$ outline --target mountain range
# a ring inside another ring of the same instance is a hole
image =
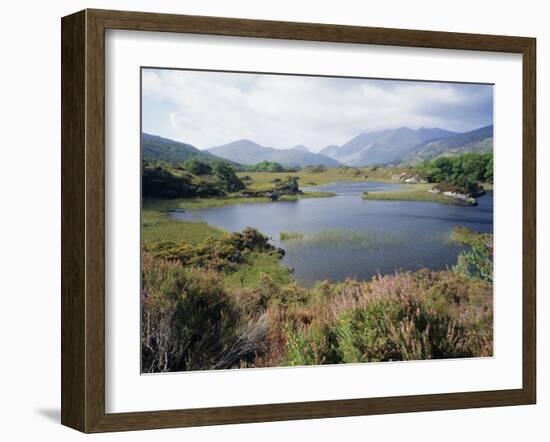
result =
[[[415,164],[422,161],[440,156],[448,156],[459,155],[468,152],[493,152],[493,126],[489,125],[469,132],[454,135],[436,140],[431,140],[423,143],[413,148],[400,159],[403,163]]]
[[[194,158],[209,162],[222,159],[233,163],[252,165],[264,161],[277,162],[287,167],[304,167],[310,165],[323,165],[329,167],[336,167],[340,165],[358,166],[394,164],[414,164],[440,156],[457,155],[468,152],[489,152],[493,150],[493,125],[462,133],[458,133],[438,128],[422,128],[414,130],[406,127],[361,133],[341,146],[329,145],[317,153],[313,153],[303,145],[297,145],[289,149],[279,149],[263,146],[250,140],[243,139],[224,145],[201,150],[191,145],[153,135],[142,133],[142,156],[147,159],[155,159],[179,162]]]
[[[248,165],[256,164],[263,161],[277,162],[288,167],[304,167],[310,165],[323,165],[329,167],[341,166],[340,162],[326,155],[309,152],[305,147],[300,145],[290,149],[278,149],[262,146],[250,140],[242,139],[228,144],[207,149],[208,152],[224,159]]]
[[[341,146],[330,145],[320,151],[320,152],[344,164],[352,166],[363,166],[377,164],[413,164],[445,154],[449,155],[475,151],[491,151],[493,146],[493,126],[489,126],[464,133],[458,133],[438,128],[422,128],[415,130],[405,127],[365,133],[360,134]]]

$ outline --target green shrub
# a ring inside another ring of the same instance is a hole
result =
[[[405,273],[381,277],[369,283],[350,281],[337,285],[325,283],[318,286],[321,296],[285,319],[286,347],[285,364],[294,365],[333,363],[347,363],[483,356],[492,355],[492,286],[485,283],[470,283],[463,276],[450,272],[437,272],[421,271],[416,273]]]
[[[493,153],[482,153],[470,152],[462,155],[451,157],[441,157],[426,161],[416,167],[417,171],[430,182],[436,183],[445,182],[462,187],[471,182],[493,182]]]
[[[239,311],[222,288],[220,279],[213,272],[186,269],[178,263],[156,259],[148,254],[144,254],[142,262],[142,372],[157,372],[206,369],[214,368],[222,364],[224,353],[236,342],[239,322]]]
[[[337,344],[335,335],[328,330],[318,327],[312,327],[307,332],[304,330],[293,330],[291,327],[286,330],[287,339],[286,354],[284,364],[291,366],[334,364],[342,362],[338,357],[336,350]]]
[[[279,172],[283,172],[285,171],[285,167],[279,163],[277,162],[263,161],[261,162],[256,164],[249,167],[249,170],[253,172],[269,172],[274,173]]]
[[[262,252],[273,253],[282,258],[284,251],[275,247],[269,243],[269,238],[253,228],[245,228],[242,232],[228,233],[219,238],[210,237],[198,245],[194,245],[184,242],[160,241],[147,246],[145,250],[151,253],[156,257],[168,260],[176,260],[187,266],[205,268],[220,271],[235,271],[238,264],[243,263],[251,252]]]
[[[189,197],[194,195],[195,191],[195,187],[189,177],[183,176],[176,176],[167,170],[161,167],[149,167],[145,165],[142,169],[142,194],[144,198],[168,198]]]
[[[245,186],[235,173],[234,169],[226,163],[222,162],[216,162],[213,169],[214,173],[220,182],[220,185],[223,190],[229,193],[237,192],[245,188]]]
[[[453,268],[454,271],[470,278],[475,278],[490,282],[493,282],[493,266],[492,243],[477,242],[473,242],[468,250],[464,251],[459,255],[457,264]]]
[[[190,159],[184,162],[184,168],[190,172],[195,175],[208,175],[212,173],[212,167],[208,164],[198,159]]]

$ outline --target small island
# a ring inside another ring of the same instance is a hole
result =
[[[442,157],[429,161],[424,162],[408,171],[392,175],[393,180],[403,183],[402,190],[386,192],[364,193],[362,199],[369,200],[431,201],[433,202],[471,206],[477,205],[476,198],[485,194],[487,190],[492,190],[493,172],[493,153],[468,153],[460,156],[450,157]]]

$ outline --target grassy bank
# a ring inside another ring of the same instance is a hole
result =
[[[204,222],[190,222],[171,219],[168,214],[154,209],[144,207],[142,211],[142,245],[147,245],[155,242],[169,240],[167,241],[185,242],[191,244],[197,244],[202,242],[209,237],[220,237],[224,232],[220,229],[211,226]]]
[[[430,193],[428,190],[432,188],[434,184],[403,184],[401,190],[393,191],[370,192],[363,194],[362,199],[367,200],[382,200],[405,201],[425,201],[442,203],[447,204],[456,204],[456,199],[439,193]]]
[[[270,198],[228,196],[226,197],[194,198],[166,199],[152,199],[144,200],[142,211],[142,239],[145,244],[161,240],[182,241],[194,244],[200,243],[209,237],[218,237],[224,234],[222,230],[211,226],[203,222],[193,222],[171,219],[168,212],[176,210],[195,210],[221,207],[239,204],[274,203]],[[298,195],[283,195],[278,201],[295,201],[306,198],[322,198],[336,196],[331,192],[308,192]]]
[[[143,209],[159,212],[166,212],[174,210],[194,210],[214,208],[234,205],[239,204],[248,204],[274,202],[270,198],[264,197],[251,197],[231,196],[223,197],[195,198],[159,199],[152,199],[143,201]],[[328,192],[312,191],[314,192],[304,192],[303,194],[289,195],[284,195],[279,198],[279,201],[294,201],[309,198],[315,198],[334,197],[336,193]]]
[[[391,167],[363,167],[359,168],[340,166],[342,167],[331,168],[318,172],[313,168],[305,168],[296,172],[244,172],[236,174],[242,179],[246,177],[251,178],[244,181],[249,189],[258,190],[267,190],[272,188],[276,180],[283,180],[289,175],[299,177],[300,186],[311,186],[322,185],[342,181],[364,182],[369,181],[392,182],[391,177],[396,174],[411,170],[407,168]]]
[[[439,193],[433,193],[428,191],[435,185],[430,183],[431,184],[403,184],[400,190],[392,191],[370,192],[365,192],[361,198],[365,200],[377,200],[400,201],[424,201],[441,203],[446,204],[459,204],[460,202],[455,198]],[[487,191],[493,191],[493,184],[489,183],[483,183],[482,186]]]

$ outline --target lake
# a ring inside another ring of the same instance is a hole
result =
[[[248,226],[253,227],[270,237],[273,243],[287,252],[281,263],[294,270],[294,277],[302,285],[309,286],[320,280],[341,281],[349,277],[367,280],[378,274],[392,273],[398,270],[415,270],[425,267],[435,270],[441,270],[456,264],[457,258],[463,247],[448,241],[450,230],[456,226],[464,226],[476,231],[493,233],[493,194],[489,192],[478,199],[479,206],[464,206],[415,201],[383,201],[361,200],[362,193],[400,189],[400,184],[369,182],[340,182],[327,185],[304,189],[333,192],[338,196],[327,198],[314,198],[291,201],[245,204],[193,211],[170,213],[175,218],[190,221],[202,221],[229,231],[240,231]],[[280,239],[280,232],[300,232],[302,237],[285,241]]]

